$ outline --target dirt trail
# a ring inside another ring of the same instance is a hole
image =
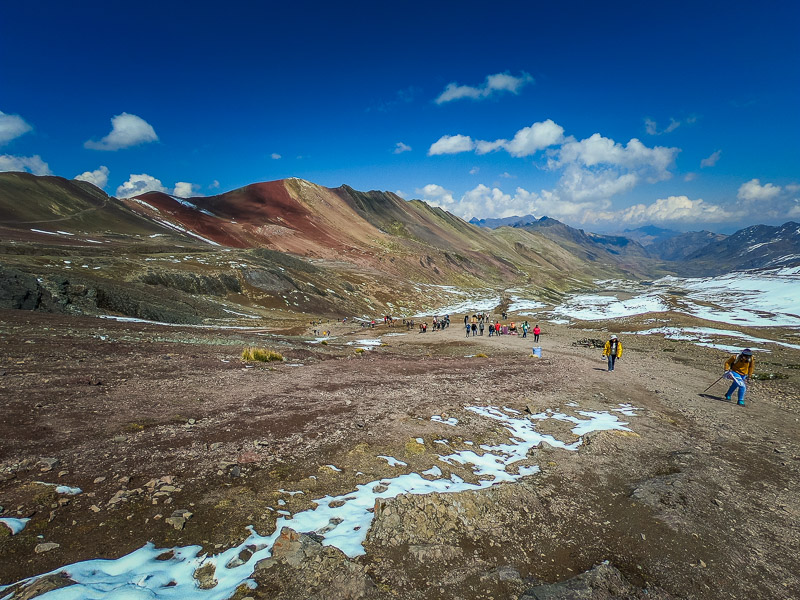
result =
[[[22,534],[0,537],[0,585],[83,559],[120,556],[152,540],[159,547],[197,543],[214,553],[241,542],[250,523],[262,534],[273,531],[277,508],[295,513],[311,507],[313,498],[348,493],[356,484],[439,465],[437,448],[419,447],[413,440],[447,438],[451,447],[508,441],[506,431],[464,410],[466,406],[488,404],[535,412],[578,404],[582,410],[610,410],[625,402],[639,408],[627,432],[592,435],[577,453],[542,446],[529,457],[543,472],[481,492],[393,499],[378,517],[368,538],[366,556],[342,564],[372,582],[361,597],[425,598],[516,598],[536,583],[564,580],[608,559],[635,586],[687,598],[800,598],[800,566],[795,550],[800,544],[800,432],[797,377],[798,351],[779,347],[760,360],[789,378],[753,384],[746,409],[724,401],[722,382],[705,396],[699,395],[719,374],[724,353],[654,336],[620,336],[626,350],[614,373],[607,372],[599,350],[572,346],[574,340],[608,334],[543,323],[543,359],[531,358],[532,339],[513,336],[465,338],[456,316],[449,330],[423,333],[381,326],[374,330],[333,323],[318,326],[334,333],[326,345],[249,331],[209,331],[6,311],[0,313],[1,346],[0,499],[4,516],[32,517]],[[325,577],[280,566],[263,572],[251,597],[308,598]],[[287,362],[246,368],[238,359],[242,346],[253,344],[280,350]],[[79,486],[84,493],[64,499],[36,480]],[[540,429],[563,440],[574,440],[567,424],[547,420]],[[194,513],[181,530],[164,523],[176,507]],[[358,354],[347,342],[378,337],[386,344]],[[432,415],[458,418],[458,429],[429,420]],[[407,468],[389,467],[379,454],[407,461]],[[61,544],[50,552],[33,552],[43,541]],[[388,514],[400,514],[401,526],[386,529]],[[452,522],[457,506],[475,506]],[[437,517],[419,522],[428,505]],[[335,597],[360,597],[349,588]],[[279,489],[304,491],[288,498]],[[469,481],[469,470],[452,470]],[[632,320],[609,326],[630,328]]]

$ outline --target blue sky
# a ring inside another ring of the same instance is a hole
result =
[[[593,231],[610,231],[652,223],[677,229],[729,231],[757,222],[779,223],[800,217],[800,4],[793,2],[724,2],[316,3],[239,2],[217,3],[141,2],[118,9],[110,2],[44,2],[5,5],[0,29],[0,169],[85,178],[120,196],[158,188],[180,195],[210,195],[255,182],[297,176],[323,185],[394,191],[407,198],[423,198],[465,218],[546,214]]]

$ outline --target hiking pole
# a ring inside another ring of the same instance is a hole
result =
[[[708,391],[709,390],[722,379],[726,376],[725,375],[724,373],[721,377],[716,380],[702,392],[704,393]]]

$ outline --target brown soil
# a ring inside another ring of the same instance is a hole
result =
[[[428,445],[419,449],[413,439],[449,438],[452,447],[508,440],[503,429],[463,409],[470,404],[492,404],[536,412],[575,401],[584,409],[609,409],[624,401],[641,409],[629,421],[633,434],[597,434],[577,453],[543,447],[530,458],[543,472],[506,486],[520,511],[507,521],[460,538],[459,554],[415,562],[408,547],[392,546],[379,536],[368,538],[367,555],[358,559],[385,597],[434,598],[517,597],[524,588],[506,589],[486,573],[511,565],[527,583],[561,581],[608,559],[638,588],[659,588],[678,598],[800,598],[800,487],[800,413],[798,377],[799,351],[775,347],[758,365],[788,378],[753,383],[745,409],[723,400],[723,382],[701,393],[719,375],[724,353],[652,336],[622,336],[626,352],[613,373],[606,372],[599,350],[572,346],[572,341],[606,333],[547,324],[542,335],[543,359],[529,357],[532,341],[514,337],[465,339],[456,319],[448,331],[381,338],[387,345],[357,355],[347,341],[406,331],[381,327],[373,332],[334,323],[321,325],[338,336],[326,345],[309,345],[304,338],[250,331],[173,327],[4,310],[0,314],[0,516],[32,517],[27,529],[12,537],[0,526],[0,586],[82,559],[119,556],[152,541],[159,547],[200,543],[212,553],[242,542],[251,523],[262,535],[273,532],[279,497],[292,513],[312,506],[312,498],[349,492],[357,484],[437,465],[437,453]],[[238,359],[243,346],[265,346],[283,353],[287,362],[246,366]],[[84,493],[61,500],[38,481],[81,487]],[[178,507],[194,512],[183,531],[163,522]],[[176,489],[158,496],[148,482],[162,477]],[[460,422],[458,429],[429,421],[432,415],[455,416]],[[391,455],[408,462],[408,468],[390,467],[376,455]],[[43,542],[58,542],[60,548],[36,555],[33,547]],[[496,494],[498,507],[512,501],[496,490],[475,494]],[[288,499],[277,491],[282,488],[306,492]],[[570,432],[556,428],[546,431],[568,441]],[[57,458],[59,463],[48,470],[42,458]],[[468,480],[472,474],[453,467],[451,471]],[[636,321],[623,324],[600,324],[634,329]]]

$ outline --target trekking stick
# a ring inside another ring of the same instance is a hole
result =
[[[715,381],[702,392],[704,393],[711,389],[711,387],[712,387],[722,379],[726,376],[725,375],[724,373],[722,376]]]

